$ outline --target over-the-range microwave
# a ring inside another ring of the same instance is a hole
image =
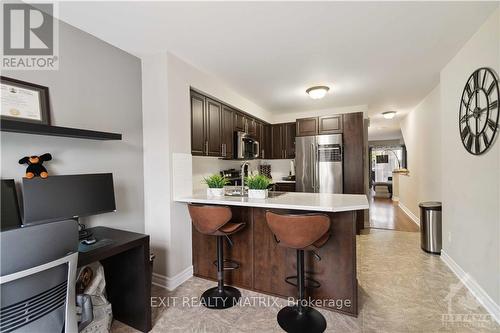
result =
[[[234,158],[237,159],[254,159],[259,157],[260,143],[254,138],[247,133],[240,131],[234,131],[234,145],[235,149]]]

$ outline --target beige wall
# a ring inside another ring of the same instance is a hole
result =
[[[440,79],[441,94],[442,162],[443,236],[443,249],[473,280],[477,282],[498,306],[500,305],[500,239],[499,235],[500,223],[499,189],[500,177],[500,143],[498,137],[492,148],[483,155],[473,156],[464,149],[458,133],[458,106],[465,83],[474,70],[480,67],[488,67],[500,74],[500,10],[498,10],[491,16],[441,72]]]
[[[440,90],[438,85],[422,102],[401,121],[401,128],[404,140],[407,150],[407,160],[408,164],[407,168],[410,172],[408,176],[400,175],[399,180],[399,194],[400,204],[410,210],[415,216],[419,217],[419,210],[418,203],[425,201],[441,201],[441,155],[440,96]]]
[[[418,202],[424,200],[439,200],[443,202],[443,250],[445,258],[451,258],[464,273],[468,283],[490,311],[500,317],[500,144],[498,137],[490,150],[479,156],[470,155],[462,145],[458,129],[458,109],[463,89],[468,78],[477,68],[488,67],[500,74],[500,9],[495,12],[442,70],[440,74],[440,83],[401,123],[403,135],[408,151],[409,177],[400,176],[400,192],[401,202],[418,216]]]
[[[49,93],[51,112],[51,121],[53,125],[119,133],[123,135],[121,141],[102,141],[1,132],[1,178],[14,178],[19,184],[26,167],[18,164],[18,160],[24,155],[36,155],[49,152],[53,155],[53,160],[44,164],[51,175],[58,175],[113,172],[117,212],[81,218],[81,222],[91,226],[101,225],[138,232],[144,232],[143,169],[141,95],[141,66],[140,59],[66,23],[59,21],[59,56],[60,62],[58,70],[37,70],[3,71],[1,75],[49,87]]]

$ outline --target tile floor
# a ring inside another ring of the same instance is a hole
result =
[[[441,260],[438,256],[429,255],[420,250],[419,241],[419,233],[383,230],[367,229],[365,234],[358,236],[358,268],[360,311],[358,319],[321,309],[328,322],[327,332],[500,332],[500,328]],[[286,304],[286,299],[269,298],[276,303],[269,306],[249,305],[222,310],[211,310],[201,306],[187,307],[180,304],[153,307],[154,332],[281,332],[275,318],[280,308]],[[174,291],[170,292],[154,286],[152,295],[160,297],[167,296],[182,304],[182,297],[192,297],[196,299],[206,289],[215,285],[211,282],[196,278],[192,278]],[[136,332],[131,328],[115,320],[112,327],[112,332]],[[267,296],[241,289],[243,297],[253,300],[260,296]],[[158,297],[156,303],[162,303]]]

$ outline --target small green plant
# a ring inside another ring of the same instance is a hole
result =
[[[203,183],[207,184],[209,188],[222,188],[226,185],[230,183],[230,181],[226,178],[225,177],[220,175],[221,174],[214,174],[210,176],[205,178],[204,176],[204,180]]]
[[[261,174],[257,174],[259,175],[251,175],[245,178],[245,182],[249,189],[256,190],[263,190],[267,189],[270,184],[273,183],[271,179]]]

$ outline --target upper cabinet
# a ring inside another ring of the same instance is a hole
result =
[[[315,117],[313,118],[309,118],[297,119],[296,122],[296,135],[299,136],[310,136],[317,135],[318,131],[318,119],[319,118]]]
[[[191,147],[192,155],[201,156],[215,156],[231,159],[234,155],[234,131],[243,131],[248,133],[259,141],[261,148],[261,157],[270,154],[270,149],[266,152],[267,148],[264,141],[266,140],[265,126],[269,126],[261,121],[234,109],[214,99],[192,90],[191,93]]]
[[[326,116],[307,118],[297,119],[296,124],[296,136],[309,136],[327,134],[337,134],[343,132],[343,117],[342,113],[337,115]]]
[[[191,149],[193,155],[220,156],[222,151],[221,140],[221,129],[222,105],[215,101],[202,95],[192,92],[191,95]]]
[[[343,129],[343,116],[341,115],[333,115],[331,116],[323,116],[318,118],[318,134],[335,134],[342,133]]]
[[[227,106],[223,105],[222,108],[222,124],[221,145],[222,143],[221,150],[221,157],[227,158],[231,158],[233,155],[234,127],[235,129],[234,122],[235,116],[234,118],[235,111]]]
[[[193,155],[206,155],[205,122],[205,97],[201,95],[191,91],[191,150]]]
[[[282,124],[273,124],[271,127],[271,136],[272,144],[271,159],[291,159],[295,158],[295,143],[296,123],[284,123]]]

